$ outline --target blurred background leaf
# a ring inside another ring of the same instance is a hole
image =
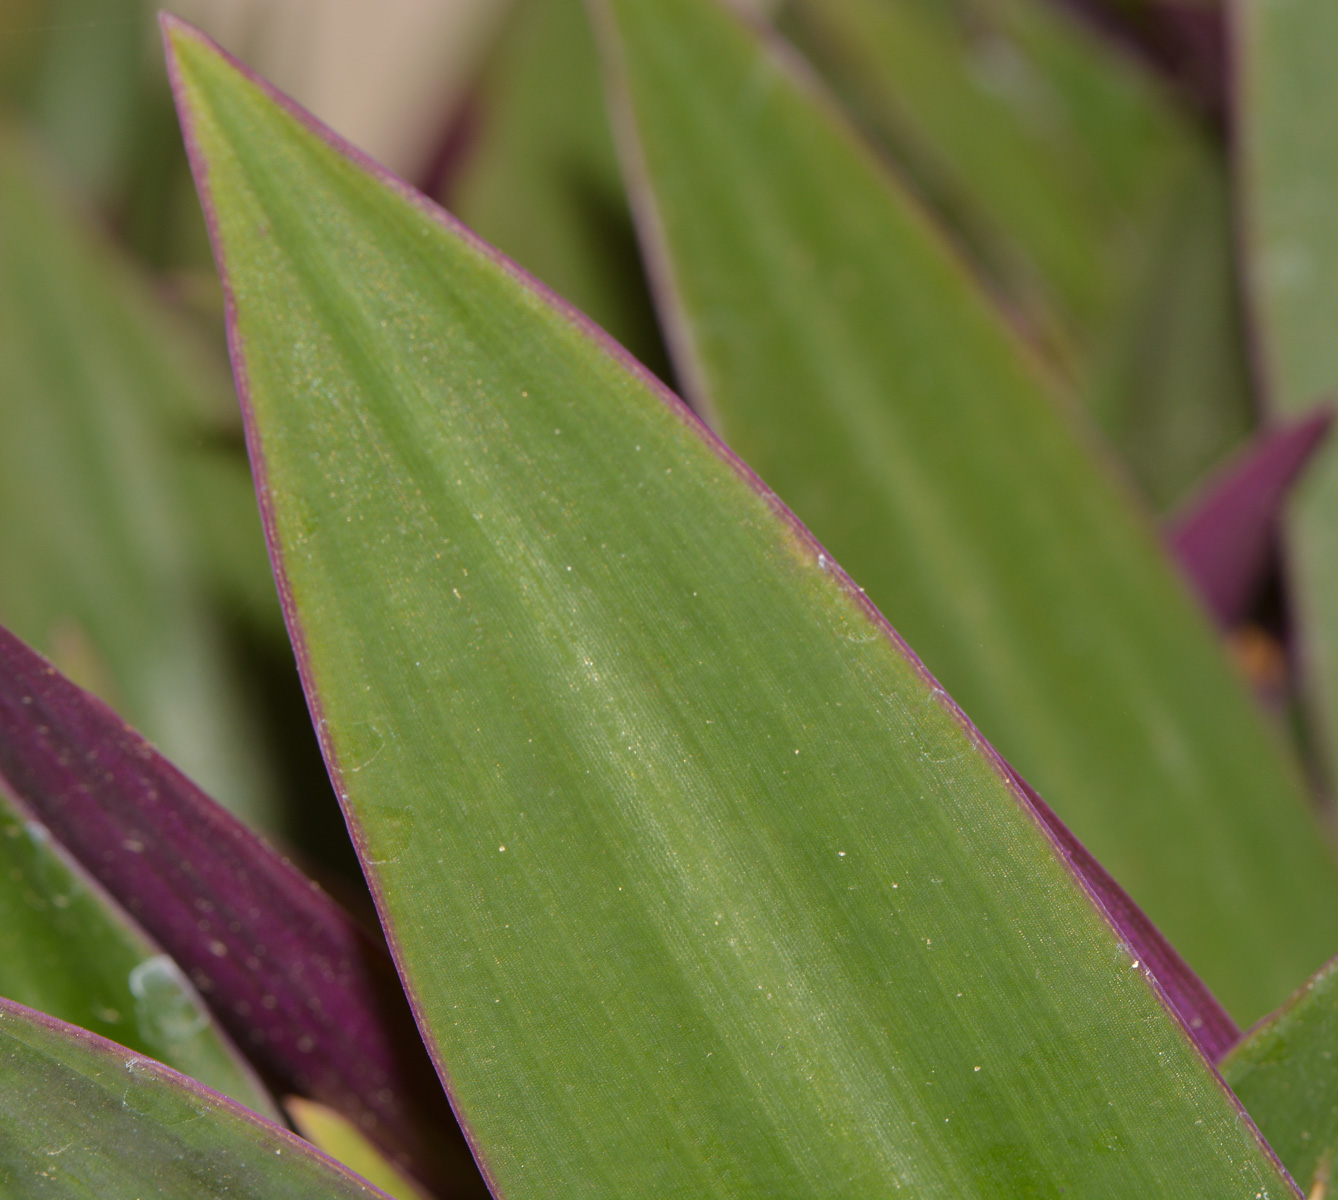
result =
[[[988,737],[1157,923],[1238,1020],[1249,1023],[1282,1001],[1323,959],[1338,935],[1338,875],[1319,838],[1295,763],[1273,737],[1128,491],[1112,478],[1080,414],[1065,410],[1028,354],[907,192],[863,149],[824,96],[761,37],[751,44],[697,0],[626,0],[604,42],[625,168],[680,376],[723,436],[821,538]]]

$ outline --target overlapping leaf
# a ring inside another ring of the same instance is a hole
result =
[[[1302,788],[1146,525],[1060,410],[1030,361],[910,201],[783,57],[713,0],[614,0],[598,4],[633,198],[659,282],[678,370],[723,434],[827,544],[990,738],[1135,898],[1238,1019],[1252,1019],[1278,1004],[1338,943],[1338,879],[1310,817]]]
[[[423,1026],[494,1188],[504,1197],[690,1195],[883,1196],[902,1186],[927,1195],[1242,1196],[1286,1194],[1287,1183],[1061,858],[1005,769],[842,573],[757,481],[647,376],[419,196],[371,171],[186,29],[168,26],[186,128],[233,304],[233,345],[268,522],[313,709]]]
[[[1225,170],[1218,145],[1130,55],[1046,0],[796,0],[784,9],[784,27],[813,58],[971,254],[972,262],[1000,290],[1068,376],[1158,507],[1176,499],[1244,433],[1250,421],[1249,391],[1233,272]]]
[[[1331,961],[1276,1013],[1258,1026],[1221,1064],[1222,1072],[1292,1176],[1313,1200],[1323,1200],[1330,1190],[1338,1145],[1338,967],[1338,961]]]
[[[163,1066],[101,1038],[4,1000],[0,1002],[0,1189],[8,1200],[131,1200],[190,1200],[225,1195],[231,1200],[387,1200],[384,1195],[285,1130]]]
[[[155,1058],[260,1112],[273,1113],[271,1101],[216,1024],[180,969],[149,940],[53,840],[45,827],[11,804],[0,781],[0,995],[107,1037],[131,1049]]]
[[[137,918],[173,959],[144,970],[142,984],[153,991],[147,1015],[179,1020],[191,997],[173,997],[178,962],[208,999],[219,1019],[276,1089],[313,1097],[343,1112],[400,1163],[446,1195],[465,1196],[481,1190],[440,1087],[424,1055],[395,973],[382,948],[343,910],[249,830],[212,801],[97,700],[72,685],[9,633],[0,628],[0,778],[86,869]]]

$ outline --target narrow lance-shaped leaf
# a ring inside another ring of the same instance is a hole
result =
[[[0,779],[188,973],[221,1021],[277,1090],[309,1095],[347,1115],[397,1161],[446,1195],[467,1194],[479,1185],[386,954],[343,910],[227,812],[215,804],[104,705],[66,680],[8,632],[0,629]]]
[[[1218,624],[1229,627],[1245,617],[1262,584],[1288,495],[1328,433],[1334,414],[1326,407],[1306,419],[1260,435],[1252,445],[1225,467],[1172,519],[1166,532],[1167,544]]]
[[[270,533],[311,702],[421,1024],[498,1196],[884,1196],[901,1187],[926,1195],[1241,1196],[1289,1194],[1289,1184],[1061,857],[1003,766],[851,583],[762,485],[644,372],[418,194],[378,172],[183,26],[167,25],[184,123],[233,305],[233,351]]]
[[[1332,334],[1338,319],[1338,163],[1338,76],[1332,68],[1338,56],[1338,6],[1319,0],[1279,3],[1262,0],[1232,0],[1237,67],[1235,103],[1242,239],[1265,401],[1278,416],[1297,417],[1338,391],[1338,342]],[[1332,787],[1338,776],[1338,538],[1338,443],[1330,442],[1315,463],[1293,506],[1287,528],[1288,565],[1299,655],[1311,708],[1313,740]]]
[[[1338,1141],[1338,1004],[1338,960],[1331,960],[1279,1010],[1253,1029],[1220,1066],[1223,1074],[1294,1178],[1312,1200],[1323,1200],[1330,1192]]]
[[[170,1069],[87,1032],[11,1002],[0,999],[0,1189],[8,1200],[196,1200],[224,1195],[233,1200],[389,1200],[384,1194],[356,1177],[281,1126],[264,1119]]]
[[[206,1006],[176,964],[155,945],[52,838],[48,829],[10,801],[0,780],[0,995],[107,1037],[135,1051],[151,1056],[257,1111],[273,1116],[273,1104],[243,1059],[213,1021]]]
[[[1119,881],[1239,1020],[1273,1008],[1338,944],[1338,877],[1314,825],[1295,765],[1285,759],[1149,526],[1066,418],[1030,360],[915,207],[784,53],[714,0],[613,0],[597,3],[626,168],[678,368],[726,439],[816,531],[991,739]]]

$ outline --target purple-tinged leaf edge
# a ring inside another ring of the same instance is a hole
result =
[[[1330,430],[1334,410],[1325,404],[1305,418],[1265,431],[1205,483],[1167,522],[1165,542],[1217,625],[1227,629],[1243,621],[1264,580],[1274,551],[1280,519],[1288,496]]]
[[[1222,1081],[1200,1038],[1210,1038],[1212,1046],[1235,1035],[1235,1025],[1146,917],[985,738],[858,585],[836,563],[802,522],[744,461],[735,454],[685,402],[598,325],[407,182],[362,152],[191,24],[169,13],[159,15],[167,52],[169,76],[225,299],[229,350],[269,553],[288,631],[325,761],[364,869],[370,858],[364,834],[351,806],[316,686],[302,623],[284,565],[263,448],[251,398],[245,348],[239,332],[236,300],[209,183],[209,165],[195,135],[193,117],[172,42],[173,35],[191,38],[209,49],[313,136],[470,247],[567,320],[591,342],[638,379],[767,505],[800,550],[833,578],[879,634],[892,644],[981,754],[1023,810],[1032,817],[1094,907],[1146,971],[1145,977],[1188,1041],[1203,1056],[1216,1081],[1270,1160],[1286,1172],[1248,1115]],[[403,956],[382,888],[374,873],[367,871],[368,883],[382,921],[390,951],[404,977]],[[449,1071],[422,1020],[423,1007],[410,980],[404,978],[405,993],[454,1107]],[[493,1185],[485,1156],[466,1118],[456,1107],[456,1114],[485,1179]],[[1158,969],[1172,972],[1165,982],[1154,974]]]
[[[1224,128],[1230,116],[1228,93],[1227,22],[1219,5],[1185,0],[1051,0],[1127,51],[1134,54],[1174,86],[1186,100],[1217,128]]]
[[[75,686],[12,634],[0,627],[0,783],[185,971],[221,1024],[271,1088],[309,1096],[341,1112],[408,1172],[441,1190],[456,1177],[467,1156],[457,1138],[451,1159],[451,1112],[418,1038],[393,967],[381,946],[334,901],[195,785],[99,700]]]

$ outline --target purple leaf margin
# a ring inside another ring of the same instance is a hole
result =
[[[311,1097],[342,1113],[399,1165],[443,1196],[457,1194],[474,1171],[452,1113],[420,1040],[392,963],[382,947],[348,913],[197,787],[99,700],[75,686],[12,634],[0,628],[0,781],[186,971],[218,1019],[272,1088]]]
[[[1144,913],[1023,778],[1009,766],[1010,775],[1052,837],[1061,855],[1085,884],[1111,924],[1127,944],[1137,963],[1152,978],[1163,998],[1209,1061],[1215,1064],[1240,1040],[1241,1030],[1208,989]]]

